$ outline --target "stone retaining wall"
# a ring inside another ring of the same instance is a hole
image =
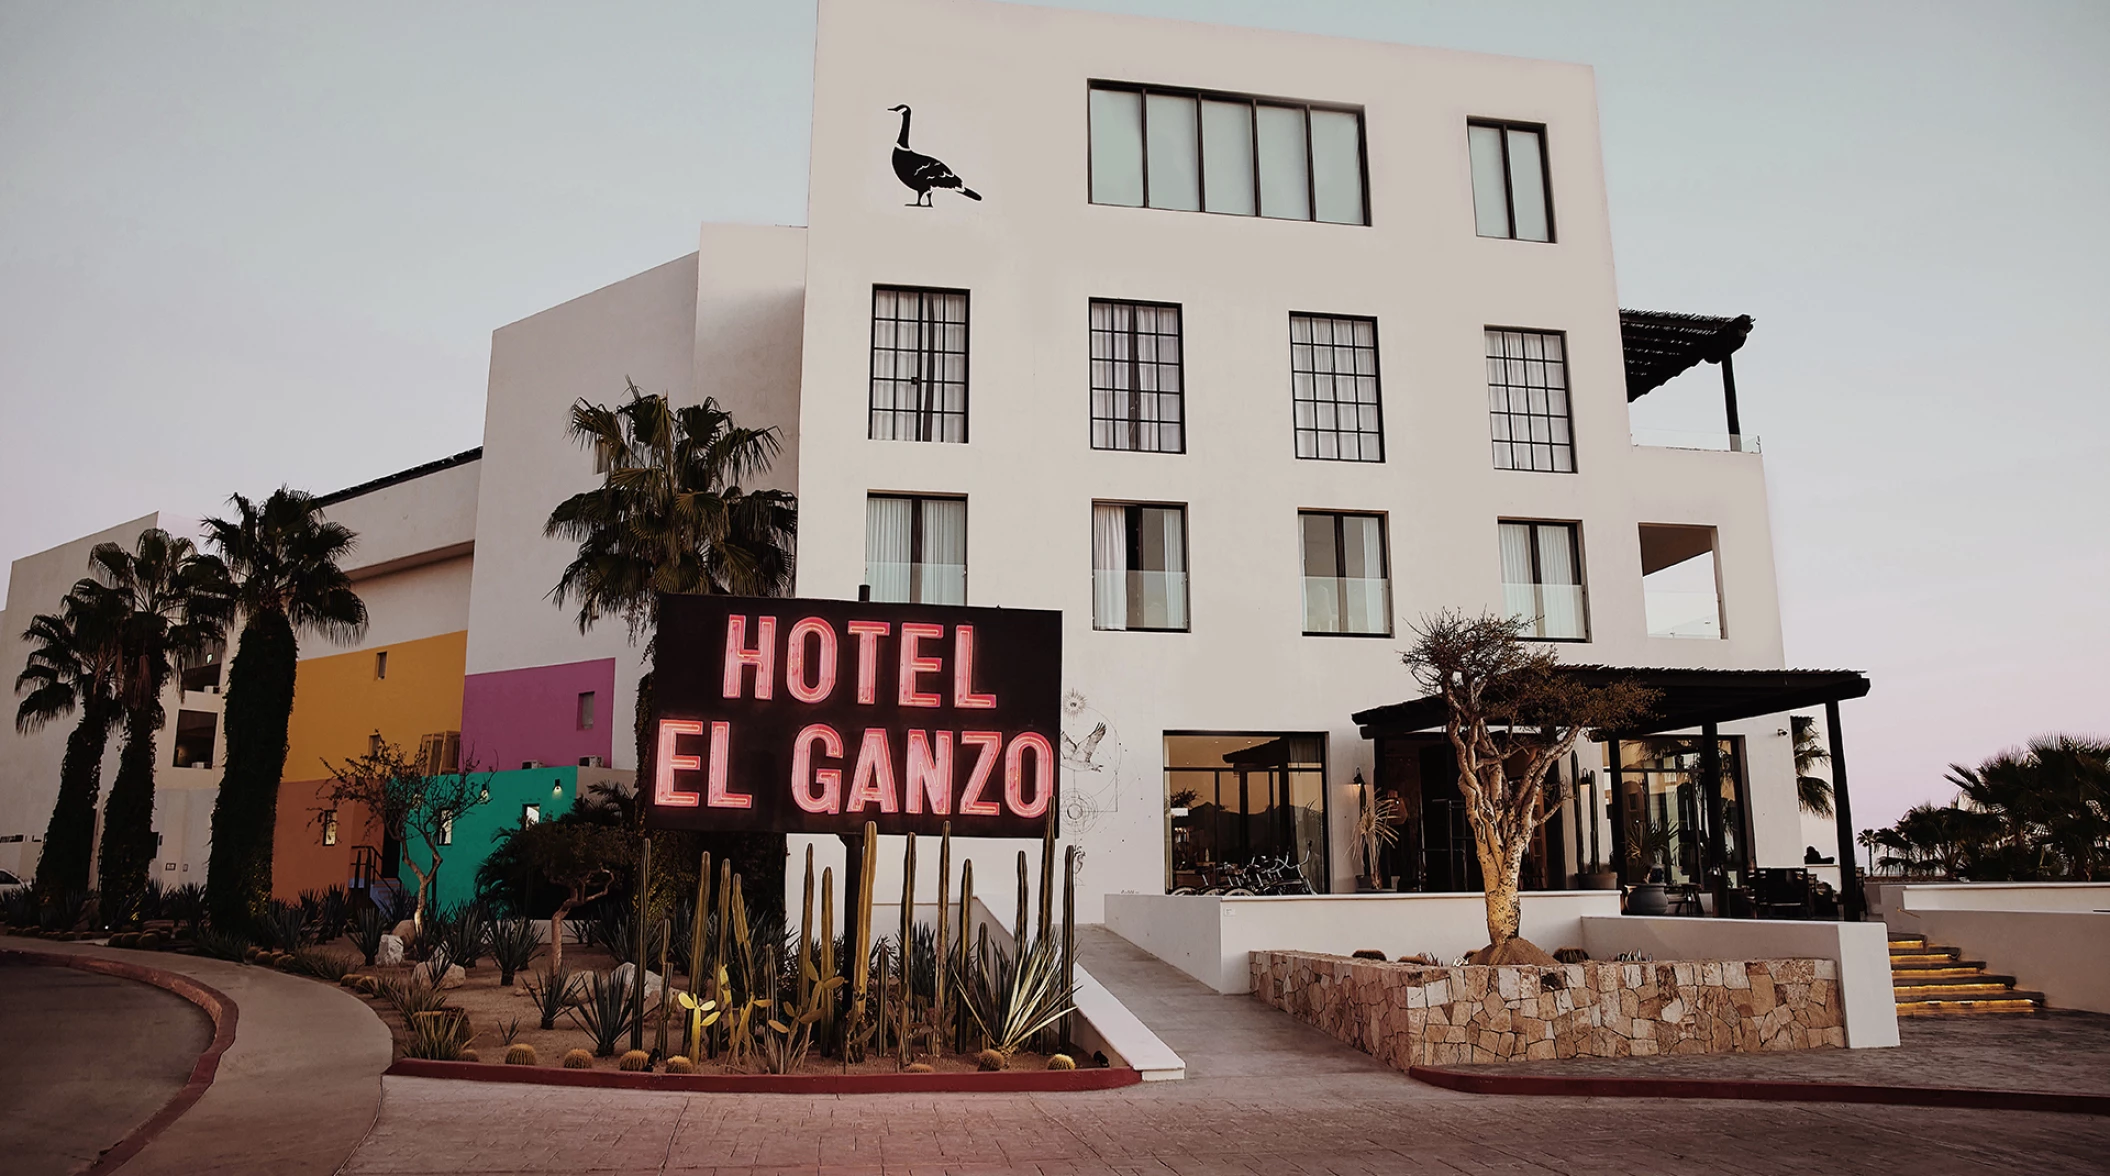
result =
[[[1845,1046],[1843,1019],[1834,960],[1780,959],[1747,961],[1589,962],[1552,967],[1510,966],[1431,967],[1300,952],[1253,952],[1251,962],[1254,996],[1404,1071],[1408,1066],[1579,1057],[1646,1056],[1664,1053],[1748,1052]]]

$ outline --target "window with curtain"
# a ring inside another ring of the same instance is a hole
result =
[[[1525,622],[1523,637],[1545,640],[1588,641],[1587,608],[1577,523],[1504,521],[1498,524],[1505,612]]]
[[[888,495],[868,495],[865,581],[875,602],[965,605],[966,601],[966,500],[961,498]]]
[[[1290,320],[1294,434],[1297,457],[1310,459],[1381,462],[1384,458],[1375,319],[1356,317],[1292,314]]]
[[[1545,150],[1545,128],[1538,125],[1472,120],[1467,125],[1477,235],[1550,243],[1554,238]]]
[[[1560,333],[1487,328],[1485,337],[1494,468],[1569,473],[1576,472],[1570,402],[1566,372],[1564,336]]]
[[[1188,591],[1186,565],[1185,510],[1184,506],[1111,503],[1094,503],[1093,514],[1094,629],[1182,631],[1188,630]]]
[[[1118,83],[1093,83],[1088,91],[1090,195],[1092,203],[1362,225],[1368,223],[1363,118],[1360,110],[1276,99]]]
[[[1309,634],[1389,635],[1391,631],[1389,579],[1383,516],[1374,514],[1300,511],[1303,550],[1304,632]]]
[[[967,442],[968,294],[961,291],[874,287],[868,437],[877,440]]]
[[[1180,306],[1094,299],[1089,307],[1091,364],[1091,445],[1096,449],[1184,453],[1184,428]]]

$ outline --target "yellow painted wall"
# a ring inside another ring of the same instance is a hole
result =
[[[289,749],[282,776],[288,781],[327,779],[323,758],[335,763],[368,752],[369,737],[376,732],[414,757],[421,735],[460,729],[467,631],[299,661],[294,704],[289,726]],[[375,654],[384,648],[388,655],[386,679],[375,677]]]

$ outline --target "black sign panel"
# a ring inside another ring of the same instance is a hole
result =
[[[655,769],[645,788],[648,823],[664,828],[813,833],[855,832],[870,820],[884,833],[934,833],[948,820],[956,836],[1037,837],[1058,812],[1061,613],[1049,611],[791,599],[676,595],[661,597],[653,675]]]

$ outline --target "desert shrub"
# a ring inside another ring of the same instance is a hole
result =
[[[14,927],[27,928],[39,925],[39,905],[35,893],[26,887],[0,895],[0,920]]]
[[[592,1069],[593,1056],[589,1051],[582,1049],[573,1049],[564,1054],[561,1061],[562,1067],[568,1069]]]
[[[955,958],[956,987],[975,1026],[995,1050],[1007,1056],[1023,1047],[1033,1036],[1073,1010],[1072,989],[1064,985],[1059,943],[1052,938],[1031,943],[1015,958],[1000,949],[991,952],[986,964],[971,952]]]
[[[541,947],[541,928],[537,923],[524,919],[508,919],[491,922],[486,932],[486,940],[494,962],[499,969],[501,986],[512,987],[516,973],[528,967]]]
[[[346,892],[342,886],[335,885],[319,890],[303,890],[296,901],[310,929],[315,942],[324,943],[332,941],[345,933],[349,915]]]
[[[532,1045],[524,1043],[516,1043],[508,1046],[504,1058],[504,1064],[532,1066],[538,1064],[536,1050]]]
[[[629,995],[629,982],[611,972],[589,974],[584,1002],[565,1011],[575,1025],[587,1033],[595,1045],[595,1057],[613,1056],[617,1040],[630,1028],[633,1012]]]
[[[39,905],[37,920],[39,927],[48,933],[69,933],[78,927],[91,916],[95,905],[96,892],[79,889],[69,889],[45,896]]]
[[[485,949],[487,920],[484,908],[474,901],[443,909],[427,927],[427,935],[446,950],[450,962],[472,970]]]
[[[566,970],[552,971],[546,967],[524,982],[530,997],[535,1001],[540,1018],[540,1029],[552,1031],[555,1027],[555,1019],[569,1007],[580,993],[583,983],[582,978]]]
[[[200,884],[188,883],[168,890],[162,897],[162,917],[170,920],[195,926],[202,920],[204,905],[204,889]]]

